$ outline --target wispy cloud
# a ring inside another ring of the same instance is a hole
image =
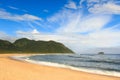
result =
[[[87,33],[96,31],[102,29],[110,20],[111,16],[101,15],[89,15],[85,17],[83,17],[79,15],[75,14],[77,15],[75,15],[72,17],[71,18],[69,22],[65,24],[61,25],[61,26],[57,31],[61,32],[70,33]]]
[[[113,37],[112,35],[120,34],[118,32],[116,33],[113,32],[109,29],[104,30],[104,26],[110,22],[112,17],[110,16],[112,15],[96,15],[90,14],[86,16],[84,16],[80,10],[76,11],[73,12],[73,11],[66,9],[65,9],[61,11],[52,16],[53,17],[48,18],[48,21],[54,23],[60,23],[59,28],[56,29],[56,34],[60,34],[61,36],[60,38],[59,36],[59,41],[62,42],[70,47],[76,51],[77,52],[82,50],[79,49],[86,50],[88,48],[105,47],[111,47],[115,46],[112,44],[116,44],[115,40],[118,39],[119,36],[117,36],[113,39],[112,39]],[[112,34],[110,37],[109,34]],[[109,40],[110,38],[111,40]]]
[[[81,7],[83,5],[83,1],[84,2],[88,3],[85,5],[88,7],[88,11],[91,13],[100,14],[120,14],[120,7],[119,3],[120,3],[118,0],[81,0],[80,3]]]
[[[14,42],[17,38],[18,37],[14,37],[9,35],[2,31],[0,31],[0,39],[5,40],[9,40],[10,42]]]
[[[69,3],[65,5],[66,8],[73,9],[77,9],[77,6],[75,2],[71,0],[68,2]]]
[[[16,32],[19,37],[26,37],[30,39],[41,40],[46,40],[44,41],[53,40],[57,41],[60,40],[62,37],[60,35],[54,34],[47,34],[40,32],[36,29],[33,29],[33,30],[25,32],[26,31],[19,31],[21,30],[17,31]]]
[[[20,9],[16,7],[12,6],[6,6],[11,9],[20,11],[24,12],[28,12],[28,11],[24,9]]]
[[[81,13],[83,12],[79,10],[77,11],[72,11],[67,9],[63,9],[63,10],[57,13],[51,17],[48,18],[48,21],[51,23],[56,23],[60,24],[57,26],[59,26],[56,30],[57,32],[66,33],[81,33],[90,32],[102,29],[111,19],[111,15],[92,15],[92,14],[85,16]]]
[[[12,6],[7,6],[11,9],[17,10],[20,9]]]
[[[114,4],[116,3],[109,2],[107,3],[105,3],[101,5],[102,4],[97,4],[93,6],[95,7],[89,8],[89,10],[91,13],[96,13],[109,14],[120,14],[120,5]]]
[[[14,21],[29,21],[42,20],[42,19],[36,16],[28,14],[19,15],[17,14],[13,14],[4,10],[5,9],[0,9],[0,19],[4,19]]]
[[[53,15],[47,18],[47,21],[50,23],[56,23],[60,22],[59,25],[59,26],[66,23],[67,21],[68,23],[68,19],[69,21],[71,17],[72,18],[76,13],[75,12],[68,9],[65,9],[61,10],[57,13],[56,13]]]

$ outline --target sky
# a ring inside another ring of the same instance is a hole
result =
[[[0,39],[7,40],[8,40],[12,42],[19,38],[27,38],[35,40],[43,40],[47,41],[52,40],[57,41],[62,43],[66,46],[71,49],[75,52],[79,54],[88,53],[98,53],[99,51],[103,51],[106,53],[116,54],[120,54],[120,0],[0,0]]]

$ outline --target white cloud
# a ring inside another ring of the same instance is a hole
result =
[[[117,32],[112,30],[108,28],[109,29],[106,29],[94,32],[95,33],[89,33],[88,35],[76,34],[68,33],[64,34],[66,33],[63,33],[59,34],[61,33],[48,34],[42,33],[38,31],[35,29],[31,31],[26,32],[24,31],[17,31],[18,38],[19,37],[26,37],[30,39],[39,40],[44,40],[46,41],[53,40],[64,43],[66,46],[70,48],[77,53],[96,53],[100,51],[105,51],[107,53],[111,52],[112,54],[120,45],[119,46],[120,40],[120,34],[119,36],[120,32],[119,31]],[[118,49],[117,49],[118,51],[120,50]],[[112,51],[110,50],[113,49]]]
[[[80,34],[73,34],[76,36],[72,36],[72,34],[67,35],[71,38],[74,38],[71,40],[70,41],[68,37],[68,40],[64,41],[60,41],[62,42],[68,46],[77,53],[82,53],[80,54],[85,53],[96,53],[100,51],[105,51],[107,53],[113,53],[117,52],[118,54],[120,50],[118,50],[120,49],[120,44],[119,46],[120,42],[120,31],[114,31],[110,29],[104,29],[106,30],[95,31],[95,32],[84,35]],[[117,47],[118,48],[117,51],[115,51]]]
[[[10,13],[2,9],[0,9],[0,19],[5,19],[15,21],[31,21],[42,20],[42,19],[36,16],[28,14],[19,15]]]
[[[48,22],[55,23],[61,22],[59,24],[61,25],[66,23],[66,22],[70,21],[71,18],[73,18],[73,16],[78,14],[79,15],[77,12],[66,9],[64,9],[60,11],[52,16],[47,18]]]
[[[96,4],[97,3],[104,1],[102,0],[80,0],[79,4],[80,8],[84,8],[83,7],[85,4],[83,4],[85,1],[86,5],[88,8]]]
[[[20,31],[22,30],[16,31],[17,37],[23,38],[24,37],[29,39],[40,40],[40,36],[38,36],[42,34],[36,29],[34,29],[30,31]],[[42,38],[41,37],[41,39],[42,39]]]
[[[57,28],[55,33],[56,35],[57,36],[51,35],[51,38],[47,36],[48,35],[44,35],[45,38],[46,36],[48,40],[49,38],[54,40],[59,41],[63,43],[76,52],[78,52],[82,53],[82,52],[86,53],[90,51],[93,53],[93,51],[97,51],[94,49],[105,48],[104,52],[105,51],[111,52],[105,49],[108,48],[114,48],[118,46],[119,46],[120,40],[120,35],[119,37],[120,32],[112,31],[115,30],[116,26],[109,28],[104,28],[105,26],[106,25],[111,21],[112,17],[111,15],[99,14],[90,14],[86,16],[84,16],[80,10],[74,12],[70,10],[65,9],[61,11],[60,11],[54,15],[48,18],[49,23],[59,23],[59,28]],[[52,38],[53,36],[56,38]],[[92,51],[90,50],[92,49]]]
[[[17,10],[20,9],[12,6],[7,6],[11,9]]]
[[[88,3],[93,2],[100,2],[100,1],[100,0],[87,0],[87,2],[90,2]],[[104,1],[106,0],[101,0],[101,1]]]
[[[65,24],[61,25],[61,27],[57,30],[60,32],[65,32],[69,33],[73,32],[77,33],[75,32],[79,33],[92,32],[98,30],[99,30],[105,26],[103,25],[105,25],[109,22],[111,17],[110,16],[100,15],[90,15],[86,17],[84,17],[84,18],[79,15],[75,15],[77,16],[74,16],[70,19],[71,21]]]
[[[87,8],[90,13],[101,14],[120,14],[120,1],[116,0],[80,0],[80,5],[81,7],[86,4],[83,4],[85,1],[86,3]]]
[[[114,32],[108,29],[109,30],[105,29],[107,30],[104,30],[96,32],[89,34],[89,38],[91,39],[85,41],[85,43],[88,43],[89,45],[93,45],[93,47],[105,47],[103,48],[108,47],[108,48],[111,47],[115,47],[120,45],[117,43],[120,43],[120,34],[119,36],[120,32],[118,32],[114,31]]]
[[[0,39],[5,40],[9,40],[10,42],[14,42],[15,39],[17,39],[17,37],[14,37],[9,35],[4,32],[0,31]]]
[[[60,26],[55,33],[48,33],[50,34],[40,32],[36,29],[35,29],[31,31],[17,31],[18,38],[19,37],[25,37],[30,39],[39,40],[46,40],[44,41],[53,40],[58,41],[63,43],[68,47],[77,53],[98,53],[96,52],[101,51],[101,47],[103,52],[104,50],[107,53],[111,52],[111,53],[115,52],[116,48],[116,47],[120,46],[119,44],[120,42],[120,33],[119,29],[118,32],[116,29],[119,25],[114,26],[109,28],[105,28],[104,30],[103,26],[109,22],[111,18],[108,14],[107,16],[105,15],[98,16],[94,15],[90,15],[84,18],[79,15],[79,18],[77,14],[75,12],[73,17],[67,17],[71,15],[73,14],[67,11],[70,14],[66,16],[62,16],[61,19],[66,20],[66,23],[59,23],[61,24]],[[57,20],[59,21],[58,18],[60,17],[56,17],[57,16],[60,16],[61,13],[58,13],[56,16],[55,14],[55,19],[49,21],[53,21],[52,23]],[[87,32],[89,33],[85,34],[79,34],[79,32]],[[89,32],[89,31],[89,30],[93,30],[93,32]],[[81,24],[83,25],[85,26],[81,26]],[[54,15],[53,17],[51,18],[54,18]],[[120,50],[118,49],[117,49],[118,51]],[[72,23],[71,21],[72,18]],[[68,25],[70,26],[65,26]],[[65,31],[67,30],[68,32]],[[110,50],[113,49],[112,51]],[[96,28],[95,26],[96,24]],[[79,26],[76,26],[77,25]],[[89,26],[91,27],[88,27]]]
[[[24,15],[20,16],[22,21],[23,20],[23,21],[26,20],[26,21],[43,20],[41,18],[37,17],[38,16],[30,15],[30,14],[24,14]],[[18,16],[19,17],[19,16]]]
[[[78,33],[91,32],[96,30],[100,30],[102,28],[111,20],[111,16],[109,15],[92,15],[84,16],[81,11],[76,11],[72,12],[74,11],[63,9],[65,10],[61,11],[49,18],[48,19],[49,22],[51,23],[55,23],[59,24],[59,29],[58,27],[56,31],[62,33]]]
[[[118,0],[80,0],[80,6],[81,6],[85,5],[82,3],[86,2],[88,4],[86,4],[89,12],[92,13],[94,13],[97,14],[95,13],[99,14],[97,13],[102,14],[120,14],[120,7],[119,3],[120,3]]]
[[[16,31],[17,34],[25,36],[23,35],[27,36],[25,35],[31,35],[31,36],[35,35],[39,35],[41,33],[36,29],[31,30],[33,31],[20,31],[22,30]]]
[[[77,6],[75,2],[73,1],[69,1],[68,4],[65,5],[66,8],[73,9],[77,9]]]
[[[28,11],[24,9],[20,9],[16,7],[12,6],[8,6],[8,8],[15,10],[16,10],[24,12],[28,12]]]
[[[109,14],[120,14],[120,5],[114,4],[116,3],[109,2],[107,3],[101,4],[97,4],[90,8],[89,9],[90,12],[92,13],[96,13]]]
[[[59,41],[64,40],[62,41],[67,40],[67,37],[61,35],[56,33],[57,34],[47,34],[40,32],[36,29],[33,30],[25,32],[27,31],[20,31],[20,30],[16,32],[18,37],[26,37],[30,39],[41,40],[46,40],[44,41],[52,40]],[[64,38],[63,39],[63,37],[64,37]],[[69,37],[69,39],[70,39],[70,38]]]

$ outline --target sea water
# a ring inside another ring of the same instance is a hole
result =
[[[82,71],[95,73],[100,74],[109,75],[116,76],[120,77],[120,54],[107,54],[101,55],[103,54],[99,55],[101,54],[78,54],[80,55],[76,54],[68,54],[66,55],[58,54],[56,55],[35,55],[27,57],[24,57],[25,60],[30,62],[42,64],[52,66],[54,66],[68,68],[76,70],[78,70]]]

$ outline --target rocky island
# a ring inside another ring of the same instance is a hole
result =
[[[105,53],[103,52],[98,52],[99,55],[103,55]]]

